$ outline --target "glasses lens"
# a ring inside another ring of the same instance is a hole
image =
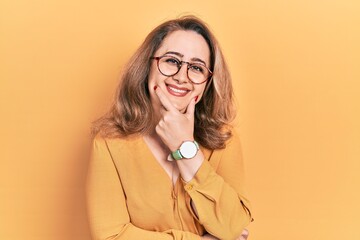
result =
[[[210,74],[210,73],[207,68],[203,65],[199,64],[190,64],[188,71],[188,75],[191,80],[196,83],[201,83],[205,81],[209,78]]]
[[[159,69],[161,73],[167,76],[171,76],[177,73],[179,69],[180,63],[181,65],[180,61],[173,57],[169,57],[165,56],[166,57],[162,57],[159,61]]]

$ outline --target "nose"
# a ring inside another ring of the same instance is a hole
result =
[[[173,79],[177,81],[179,83],[185,83],[189,81],[187,72],[188,70],[188,65],[189,63],[183,61],[180,63],[182,63],[179,70],[173,77]]]

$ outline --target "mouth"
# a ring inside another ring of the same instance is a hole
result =
[[[171,95],[179,97],[183,97],[187,95],[190,91],[189,89],[185,88],[180,88],[174,85],[170,84],[166,84],[167,91],[168,91]]]

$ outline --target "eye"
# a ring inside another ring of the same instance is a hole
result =
[[[199,65],[191,65],[191,67],[190,67],[192,71],[200,73],[204,73],[205,70],[203,66]]]
[[[180,61],[175,58],[171,57],[166,57],[164,58],[164,62],[165,62],[170,65],[174,65],[178,66],[180,63]]]

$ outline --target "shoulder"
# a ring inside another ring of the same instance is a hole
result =
[[[236,129],[232,129],[230,138],[229,138],[225,141],[225,145],[223,148],[211,149],[210,149],[203,147],[203,149],[205,152],[209,152],[209,154],[219,152],[225,152],[234,149],[241,150],[241,142],[239,134]]]
[[[219,152],[220,158],[222,159],[227,158],[231,159],[234,158],[238,159],[242,159],[242,154],[243,154],[242,150],[242,146],[239,134],[238,133],[236,130],[233,130],[232,133],[232,137],[229,139],[227,141],[224,149],[220,149]]]
[[[233,129],[231,133],[232,133],[232,136],[227,140],[225,144],[225,148],[221,149],[218,150],[220,151],[225,151],[234,150],[241,151],[241,143],[239,133],[238,134],[237,130]]]
[[[227,140],[224,148],[220,149],[216,149],[211,151],[209,150],[205,150],[204,153],[205,157],[209,160],[214,169],[218,169],[219,166],[230,161],[230,162],[235,160],[237,161],[241,161],[242,157],[242,151],[240,139],[239,135],[236,131],[232,130],[232,136]]]
[[[233,129],[235,130],[232,130],[232,137],[227,141],[226,146],[231,145],[239,145],[241,144],[240,137],[240,136],[237,130]]]
[[[120,149],[124,147],[128,147],[133,143],[139,140],[139,136],[136,135],[128,137],[107,137],[100,134],[97,134],[93,137],[92,142],[92,147],[95,148],[99,148],[104,149],[106,148],[109,152],[112,149],[117,148],[115,149]]]

